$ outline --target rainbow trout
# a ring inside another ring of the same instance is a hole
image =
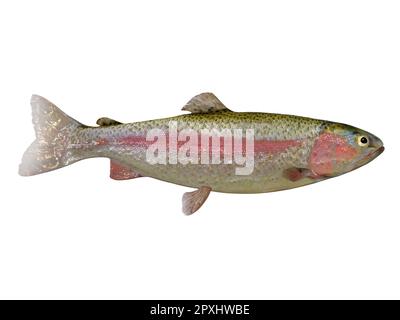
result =
[[[30,176],[54,170],[86,158],[105,157],[111,160],[110,177],[119,180],[148,177],[198,189],[183,195],[183,213],[192,214],[202,206],[211,191],[231,193],[262,193],[290,189],[314,183],[352,171],[370,162],[384,151],[383,143],[378,137],[363,130],[344,124],[296,116],[266,113],[234,112],[229,109],[211,93],[203,93],[192,98],[182,109],[191,113],[173,117],[125,124],[109,118],[99,118],[96,127],[83,125],[65,114],[52,103],[40,96],[33,95],[31,101],[34,128],[36,133],[36,139],[24,154],[18,173],[23,176]]]

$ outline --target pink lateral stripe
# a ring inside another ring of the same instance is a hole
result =
[[[259,140],[254,140],[254,152],[259,153],[263,152],[266,153],[275,154],[285,152],[288,148],[301,146],[303,140],[272,140],[263,139]],[[155,143],[157,141],[146,141],[146,137],[142,135],[138,136],[130,136],[122,137],[115,139],[111,139],[107,141],[104,139],[99,140],[98,144],[102,145],[109,144],[125,146],[130,146],[141,147],[146,148]],[[219,149],[222,154],[224,153],[224,139],[221,137]],[[247,145],[246,138],[242,138],[241,145],[242,143],[242,150],[245,151]],[[177,141],[177,147],[178,149],[185,144],[187,140],[185,141]],[[198,136],[197,146],[198,150],[202,150],[201,140]],[[167,133],[166,138],[166,145],[167,151],[169,146],[168,135]],[[209,137],[210,153],[212,149],[213,150],[211,141],[212,137]],[[234,141],[234,143],[240,143],[240,141]],[[194,148],[194,145],[190,146]]]
[[[263,152],[275,154],[283,152],[292,147],[297,147],[302,145],[302,141],[300,140],[269,140],[263,139],[261,140],[255,140],[254,149],[255,153]]]

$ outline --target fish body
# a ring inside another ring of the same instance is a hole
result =
[[[301,179],[297,181],[291,181],[283,176],[283,170],[294,167],[304,168],[308,167],[308,160],[312,147],[322,125],[322,121],[290,116],[262,113],[243,113],[224,111],[211,113],[188,114],[169,118],[97,128],[84,128],[77,132],[73,143],[81,157],[91,156],[111,158],[131,168],[142,175],[190,187],[197,188],[204,185],[211,187],[212,191],[238,193],[259,193],[287,189],[314,182],[312,179]],[[250,175],[235,175],[235,163],[204,164],[200,163],[194,164],[169,163],[163,164],[151,164],[146,161],[146,151],[150,144],[145,142],[147,133],[154,128],[158,128],[165,132],[169,131],[170,122],[177,122],[177,133],[187,128],[197,131],[215,129],[220,132],[226,130],[232,131],[239,128],[243,130],[254,129],[254,169]]]
[[[184,212],[191,213],[199,208],[211,191],[231,193],[262,193],[290,189],[310,184],[351,171],[373,160],[384,150],[382,141],[374,135],[363,130],[344,124],[296,116],[267,113],[235,112],[228,109],[212,93],[204,93],[192,98],[183,109],[192,113],[168,118],[124,124],[108,118],[98,119],[98,127],[85,126],[65,114],[53,104],[40,96],[32,96],[33,121],[36,129],[37,139],[26,152],[19,170],[21,175],[32,175],[53,170],[87,158],[102,157],[111,158],[111,178],[122,180],[144,176],[198,189],[184,196]],[[149,155],[155,156],[156,161],[149,161]]]

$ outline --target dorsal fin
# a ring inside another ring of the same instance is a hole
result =
[[[202,93],[192,98],[182,109],[184,111],[189,111],[192,113],[205,113],[221,111],[225,110],[226,111],[231,111],[212,93]]]
[[[103,118],[99,118],[96,122],[99,126],[109,126],[122,124],[122,123],[113,119],[105,117],[101,117]]]

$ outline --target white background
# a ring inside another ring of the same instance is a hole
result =
[[[0,5],[0,88],[2,119],[0,242],[0,298],[168,298],[172,299],[207,298],[274,298],[400,298],[399,148],[400,64],[400,2],[394,1],[204,1],[3,1]],[[349,123],[378,135],[385,142],[386,152],[367,166],[341,177],[299,189],[269,194],[241,195],[213,193],[200,211],[188,218],[181,213],[181,195],[190,189],[147,178],[119,182],[109,179],[108,159],[91,159],[57,171],[29,178],[18,177],[17,170],[22,154],[34,137],[30,116],[29,98],[33,92],[47,97],[67,113],[85,124],[94,124],[99,116],[108,116],[124,122],[152,119],[179,114],[182,106],[193,96],[204,91],[214,92],[228,107],[238,111],[261,111],[294,114]]]

